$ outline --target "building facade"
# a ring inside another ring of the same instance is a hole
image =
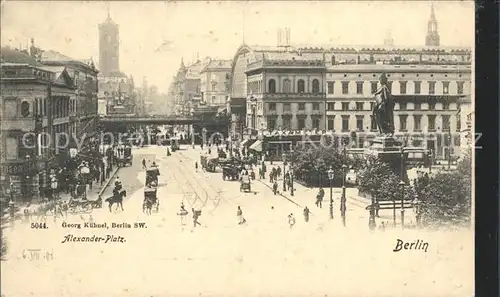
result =
[[[65,154],[70,135],[70,107],[72,102],[76,102],[77,89],[66,67],[50,67],[42,64],[27,53],[7,48],[2,48],[1,57],[1,128],[0,146],[1,158],[1,164],[0,181],[2,197],[10,197],[17,201],[29,201],[34,198],[38,197],[40,188],[48,185],[48,170],[57,166],[57,156]]]
[[[228,98],[228,85],[229,75],[231,71],[231,60],[210,60],[207,64],[200,72],[200,77],[202,100],[206,105],[225,108]]]

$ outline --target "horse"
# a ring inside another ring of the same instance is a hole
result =
[[[155,202],[153,198],[145,198],[143,204],[143,212],[148,215],[151,215],[152,211],[152,208]]]
[[[123,203],[123,197],[126,197],[126,190],[123,190],[119,192],[115,192],[114,195],[104,200],[107,202],[108,202],[109,210],[111,213],[113,204],[117,204],[117,210],[119,206],[123,212],[123,209],[124,211],[122,201]]]
[[[32,221],[33,216],[36,216],[36,219],[46,221],[47,213],[52,212],[54,217],[55,222],[58,214],[64,217],[62,204],[56,200],[51,201],[47,201],[40,204],[31,204],[26,207],[23,211],[26,221]]]

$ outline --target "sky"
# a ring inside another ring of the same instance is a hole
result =
[[[120,71],[133,75],[136,85],[146,76],[149,84],[156,84],[160,92],[166,92],[170,83],[180,64],[181,58],[187,63],[194,61],[197,55],[201,58],[208,56],[213,58],[232,59],[243,40],[250,45],[276,45],[278,28],[290,27],[291,44],[331,45],[382,45],[389,31],[396,46],[423,46],[431,9],[431,1],[222,1],[194,1],[182,2],[160,1],[95,2],[75,1],[14,1],[1,1],[1,44],[16,47],[26,47],[31,37],[35,38],[36,45],[46,50],[55,50],[76,59],[93,59],[98,65],[98,24],[106,20],[108,7],[112,18],[120,27]],[[474,1],[433,1],[442,45],[474,47]]]

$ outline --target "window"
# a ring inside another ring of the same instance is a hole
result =
[[[216,103],[216,96],[212,96],[211,99],[211,103],[213,103],[211,104]]]
[[[305,119],[303,118],[299,118],[298,121],[298,129],[301,130],[305,129]]]
[[[444,110],[449,110],[449,106],[450,107],[448,102],[444,102],[442,103],[443,109]]]
[[[460,132],[461,130],[461,120],[460,116],[457,116],[456,121],[456,131]]]
[[[320,92],[320,86],[319,81],[318,79],[314,79],[312,83],[312,91],[315,95],[316,94]]]
[[[371,129],[372,131],[376,131],[377,129],[377,125],[375,117],[372,114],[371,116]]]
[[[216,90],[216,85],[214,82],[212,85],[212,92],[215,92]]]
[[[289,79],[285,79],[283,82],[283,93],[291,93],[291,81]]]
[[[348,82],[342,82],[342,94],[348,94],[349,88],[348,84],[350,83]]]
[[[407,90],[407,82],[405,81],[400,81],[400,94],[406,94]]]
[[[414,103],[414,110],[421,110],[421,103]]]
[[[319,110],[320,108],[320,104],[318,103],[313,103],[313,110]]]
[[[276,83],[274,79],[270,79],[268,82],[268,92],[271,93],[276,93]]]
[[[443,82],[443,94],[449,94],[449,84],[451,83],[447,82]]]
[[[334,94],[334,82],[328,82],[327,84],[328,90],[328,94]]]
[[[356,116],[356,125],[357,131],[363,131],[364,128],[363,127],[364,116],[360,115],[361,116]]]
[[[428,85],[429,83],[429,94],[435,94],[435,84],[437,83],[433,82],[429,82]]]
[[[347,102],[342,102],[342,111],[348,111],[349,109],[349,103]]]
[[[29,102],[25,101],[24,100],[21,104],[21,115],[24,117],[28,117],[30,114],[30,106]]]
[[[284,103],[283,106],[283,111],[286,112],[290,112],[291,110],[291,104],[289,103]]]
[[[416,94],[420,94],[421,92],[421,82],[419,81],[415,81],[414,84],[415,90],[414,88],[414,93]]]
[[[298,109],[301,110],[305,110],[305,103],[299,103],[298,105]]]
[[[328,116],[327,123],[327,129],[330,131],[334,131],[334,116]]]
[[[18,139],[14,137],[6,137],[6,149],[5,156],[7,160],[13,160],[18,158]]]
[[[283,128],[286,130],[291,130],[291,117],[289,116],[284,116],[283,119]]]
[[[429,102],[429,106],[428,110],[435,110],[435,102]]]
[[[414,131],[418,132],[421,131],[421,120],[422,116],[420,115],[414,115]]]
[[[400,122],[400,131],[406,131],[407,129],[407,115],[401,115],[399,116]]]
[[[328,104],[327,102],[327,110],[334,110],[334,103],[333,102],[329,102]]]
[[[378,82],[371,82],[371,92],[372,94],[377,92],[378,88]]]
[[[269,103],[268,105],[268,109],[271,111],[275,111],[276,109],[276,103]]]
[[[304,80],[300,79],[299,79],[297,83],[297,89],[298,93],[304,93],[305,91],[305,84]]]
[[[426,116],[428,117],[428,130],[433,131],[435,131],[435,122],[436,116],[434,115],[430,115]]]
[[[401,102],[399,103],[400,109],[401,110],[407,110],[407,102]]]
[[[443,131],[449,131],[450,129],[450,116],[448,115],[442,115],[443,127]]]
[[[332,65],[335,65],[336,64],[336,60],[335,55],[332,55],[331,60]]]
[[[312,125],[313,129],[320,129],[320,120],[317,118],[313,118],[312,121]]]
[[[356,110],[363,110],[363,102],[356,102]]]
[[[349,115],[343,115],[342,118],[342,131],[345,132],[349,131]]]
[[[356,82],[356,90],[357,94],[363,94],[363,82]]]
[[[275,129],[276,125],[276,121],[275,117],[268,117],[267,120],[267,124],[268,130],[272,130],[271,131]]]
[[[387,83],[387,87],[390,93],[391,92],[392,94],[392,84],[393,82],[392,81],[388,81]]]
[[[459,81],[458,83],[457,81],[457,94],[463,94],[464,92],[464,83],[463,81]]]

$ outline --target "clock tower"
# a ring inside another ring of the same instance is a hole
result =
[[[99,25],[99,69],[101,73],[105,76],[109,76],[115,72],[119,72],[119,26],[110,18],[109,7],[108,12],[107,18],[104,23]]]
[[[432,4],[431,9],[431,14],[430,18],[428,22],[428,30],[425,42],[426,46],[439,46],[440,44],[440,37],[438,31],[438,24],[436,19],[434,10],[434,6]]]

